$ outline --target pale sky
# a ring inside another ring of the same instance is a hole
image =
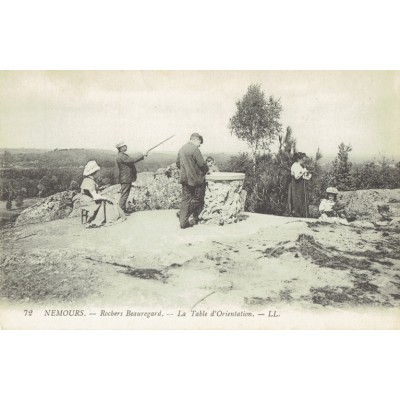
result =
[[[250,84],[259,83],[267,96],[271,95],[281,99],[283,109],[281,121],[285,129],[290,124],[298,142],[298,150],[314,154],[318,147],[326,154],[336,154],[339,142],[352,144],[354,155],[377,155],[400,156],[400,72],[390,71],[161,71],[2,71],[0,75],[0,147],[19,148],[91,148],[114,149],[117,142],[125,139],[130,151],[143,151],[172,134],[176,135],[172,140],[159,147],[156,151],[176,151],[185,143],[192,132],[200,132],[204,138],[203,152],[234,152],[247,149],[246,145],[231,135],[228,129],[229,119],[236,110],[236,103],[245,93]]]

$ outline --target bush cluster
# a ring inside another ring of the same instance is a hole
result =
[[[378,162],[369,161],[360,166],[353,166],[348,159],[351,147],[340,144],[338,155],[330,167],[323,168],[320,162],[322,155],[318,150],[316,155],[308,159],[306,166],[313,175],[312,180],[307,183],[310,207],[314,210],[318,207],[320,200],[326,196],[326,190],[328,186],[335,186],[341,191],[369,189],[389,189],[400,188],[400,162],[395,165],[385,158]],[[242,153],[237,156],[232,157],[226,167],[227,171],[246,173],[244,188],[247,192],[245,211],[282,215],[288,215],[288,187],[291,179],[290,170],[293,160],[293,149],[290,151],[280,150],[277,154],[268,153],[257,157],[257,168],[254,174],[252,157],[246,153]],[[254,187],[258,188],[255,193]]]

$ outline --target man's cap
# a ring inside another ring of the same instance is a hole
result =
[[[190,139],[199,139],[202,145],[203,141],[203,137],[198,133],[192,133],[190,137]]]
[[[126,143],[123,141],[120,142],[116,144],[116,148],[118,149],[124,146],[126,146]]]

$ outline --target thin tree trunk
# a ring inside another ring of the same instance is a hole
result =
[[[254,212],[256,210],[258,203],[258,197],[259,199],[258,192],[258,180],[256,174],[256,151],[258,149],[254,149],[256,150],[253,152],[253,167],[254,185],[254,189],[253,187],[254,193],[255,203],[252,211]]]

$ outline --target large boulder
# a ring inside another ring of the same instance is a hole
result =
[[[45,198],[21,212],[15,222],[15,226],[19,226],[28,224],[46,222],[67,217],[69,216],[73,208],[73,198],[77,192],[71,191],[63,191],[65,192],[60,192]]]
[[[364,221],[379,225],[389,224],[400,221],[400,189],[370,189],[368,190],[362,190],[342,192],[339,195],[338,200],[345,205],[345,210],[347,214],[353,217],[357,221]]]
[[[146,184],[141,184],[139,179],[134,185],[130,198],[133,198],[132,202],[133,208],[137,210],[170,209],[175,209],[180,207],[182,189],[178,179],[172,177],[170,178],[165,175],[158,175],[151,181]]]

